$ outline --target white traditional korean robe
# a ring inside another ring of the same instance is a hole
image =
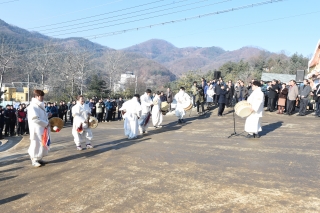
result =
[[[159,96],[157,95],[156,95],[153,100],[154,105],[152,109],[152,118],[153,126],[158,127],[156,126],[160,126],[163,120],[163,118],[161,110],[161,101]]]
[[[139,128],[138,121],[138,117],[142,116],[141,115],[141,110],[142,112],[141,106],[136,97],[134,97],[130,100],[125,102],[121,108],[118,110],[122,111],[124,110],[127,112],[123,115],[124,123],[124,131],[126,136],[130,139],[136,138],[138,134],[138,126]]]
[[[78,103],[76,105],[72,107],[72,108],[73,124],[72,133],[74,137],[74,141],[76,145],[77,146],[81,146],[81,145],[82,142],[86,142],[86,144],[91,144],[91,141],[93,137],[92,132],[87,123],[83,123],[88,120],[89,114],[90,112],[91,114],[91,110],[88,104],[84,104]],[[77,127],[78,129],[82,123],[83,130],[82,134],[81,134],[77,132]]]
[[[179,119],[183,119],[184,115],[185,115],[185,111],[183,107],[183,103],[187,102],[191,102],[189,101],[191,100],[189,95],[182,90],[180,90],[175,96],[175,100],[177,101],[177,105],[175,110],[175,114]]]
[[[40,160],[45,156],[48,154],[48,149],[47,149],[43,146],[42,145],[42,137],[45,127],[47,127],[49,123],[47,114],[44,105],[44,103],[35,98],[32,98],[30,105],[28,107],[28,115],[27,113],[30,135],[30,146],[28,150],[28,152],[32,161],[36,161]]]
[[[246,101],[251,104],[253,110],[254,110],[251,115],[246,118],[245,127],[245,131],[252,134],[253,133],[257,134],[260,131],[262,131],[261,124],[261,118],[263,113],[264,99],[264,95],[260,87],[257,87],[251,94]]]
[[[144,125],[145,121],[151,110],[151,106],[153,102],[152,103],[151,97],[146,94],[148,93],[146,93],[140,97],[141,106],[142,110],[141,116],[138,122],[139,122],[139,128],[140,132],[146,131],[150,122],[150,118],[148,122],[148,123]]]

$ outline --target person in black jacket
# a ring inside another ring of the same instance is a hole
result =
[[[214,88],[215,96],[215,105],[218,105],[218,102],[221,89],[220,82],[221,81],[217,81],[217,82]]]
[[[222,85],[221,88],[219,98],[218,104],[219,102],[218,116],[222,116],[223,112],[225,108],[226,102],[227,101],[226,96],[228,93],[229,89],[225,89],[224,85]]]
[[[316,103],[316,107],[315,116],[320,117],[320,84],[319,84],[315,87],[317,88],[313,91],[315,103]]]
[[[3,139],[3,131],[5,120],[4,115],[4,111],[1,105],[0,108],[0,139]]]
[[[120,97],[117,103],[118,107],[118,121],[121,121],[122,119],[122,114],[120,110],[119,110],[122,106],[124,102],[121,97]]]
[[[268,106],[266,111],[274,112],[272,111],[274,111],[275,103],[276,100],[278,95],[278,90],[279,88],[277,84],[276,85],[276,80],[273,80],[267,90],[268,90]]]
[[[69,114],[69,118],[71,123],[72,126],[73,124],[73,120],[72,111],[72,107],[75,106],[76,102],[75,104],[75,100],[74,102],[73,100],[69,106],[69,110],[70,110]]]
[[[60,106],[59,104],[58,112],[59,118],[63,120],[64,115],[67,113],[67,109],[68,109],[64,102],[62,101],[60,101]],[[65,117],[65,123],[67,122],[66,115]]]
[[[9,132],[10,134],[10,136],[14,136],[16,134],[14,134],[16,119],[15,111],[13,110],[13,106],[11,105],[7,105],[7,108],[4,113],[6,127],[5,125],[5,136],[9,136]]]
[[[228,80],[227,90],[228,88],[228,93],[226,95],[226,106],[227,108],[232,106],[232,102],[235,91],[234,87],[231,80],[229,82]]]

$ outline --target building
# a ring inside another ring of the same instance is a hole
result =
[[[308,64],[308,78],[311,78],[318,75],[320,71],[320,39],[317,44],[313,55],[311,59]]]
[[[269,82],[273,80],[273,79],[278,80],[279,80],[284,83],[288,83],[290,80],[294,80],[296,79],[296,75],[285,74],[271,73],[262,73],[261,80],[265,82]]]
[[[130,83],[134,83],[136,81],[136,77],[131,70],[125,73],[126,74],[121,74],[120,79],[121,80],[117,82],[119,83],[114,84],[114,92],[118,92],[126,89],[127,84]]]
[[[9,84],[5,83],[2,86],[1,91],[6,91],[1,97],[3,101],[9,101],[20,102],[24,102],[28,101],[28,87],[16,87],[12,84]]]

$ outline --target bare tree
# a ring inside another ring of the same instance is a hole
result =
[[[126,56],[125,52],[122,51],[110,50],[103,56],[104,66],[104,70],[106,73],[109,80],[109,86],[110,90],[112,90],[115,82],[118,78],[119,80],[119,76],[126,71],[129,65],[130,64],[125,61]]]
[[[29,56],[28,55],[29,59],[30,66],[29,64],[30,69],[33,69],[36,73],[41,74],[41,80],[42,90],[44,87],[44,78],[46,75],[47,79],[51,73],[52,70],[55,63],[55,55],[57,52],[57,50],[55,46],[50,43],[52,42],[47,42],[42,48],[36,49],[36,51]]]
[[[7,44],[5,44],[3,37],[2,39],[0,49],[0,72],[1,76],[0,81],[0,88],[2,88],[3,76],[9,69],[12,69],[13,65],[13,61],[14,61],[17,55],[16,49]]]

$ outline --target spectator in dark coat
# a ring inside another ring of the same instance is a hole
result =
[[[171,112],[172,111],[171,106],[172,101],[173,103],[173,99],[174,95],[170,89],[171,88],[167,88],[167,94],[166,92],[167,101],[169,105],[169,111]]]
[[[94,99],[90,99],[89,106],[91,110],[91,116],[96,117],[96,105],[95,107],[96,103]]]
[[[120,97],[117,103],[118,109],[118,121],[121,121],[122,119],[122,114],[120,110],[119,110],[122,106],[124,102],[121,97]]]
[[[218,105],[218,102],[221,89],[220,82],[221,81],[217,81],[214,88],[215,96],[215,105]]]
[[[296,116],[305,116],[306,114],[306,110],[309,100],[310,93],[311,91],[310,82],[306,79],[305,79],[303,84],[300,88],[299,93],[300,103],[299,114]]]
[[[105,101],[106,116],[106,121],[108,122],[112,120],[112,111],[113,105],[110,99],[107,99],[106,103]]]
[[[245,100],[246,100],[246,99],[248,96],[248,92],[247,87],[244,86],[244,82],[243,81],[239,81],[237,87],[235,89],[235,97],[238,103],[239,102]]]
[[[5,120],[4,115],[4,111],[1,105],[0,108],[0,139],[3,139],[3,131]]]
[[[232,106],[232,102],[235,91],[234,87],[231,80],[229,82],[228,80],[227,90],[228,88],[228,93],[226,95],[226,107],[230,107]]]
[[[162,102],[166,102],[167,101],[167,97],[166,96],[163,92],[164,91],[161,91],[160,96],[161,103]]]
[[[115,119],[117,108],[117,102],[114,100],[112,100],[112,120],[115,121]]]
[[[218,116],[222,116],[223,112],[224,111],[227,100],[226,97],[227,94],[229,89],[225,89],[224,85],[222,85],[221,87],[218,103],[219,103]]]
[[[73,120],[72,111],[72,107],[75,106],[76,102],[75,104],[75,100],[74,102],[73,100],[69,106],[69,108],[70,112],[68,113],[70,113],[69,116],[71,124],[72,126],[73,124]]]
[[[13,111],[13,106],[9,105],[7,105],[7,108],[4,113],[5,121],[5,136],[9,136],[9,134],[10,132],[10,136],[14,136],[15,125],[16,123],[16,117],[14,109]]]
[[[279,89],[277,83],[276,85],[276,80],[273,80],[267,90],[268,90],[268,106],[266,111],[268,111],[273,112],[274,110],[275,102],[277,98]]]

